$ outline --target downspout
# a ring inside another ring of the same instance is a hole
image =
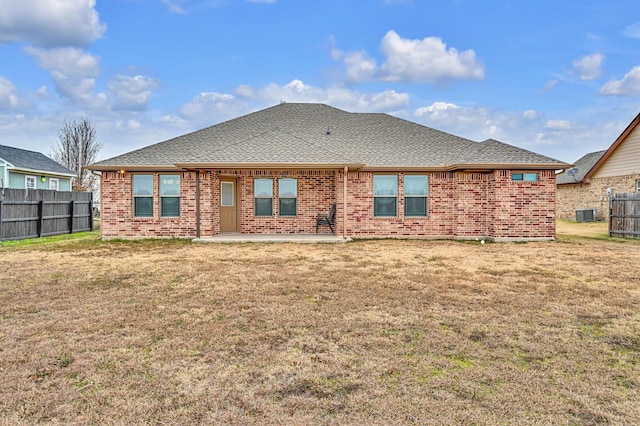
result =
[[[196,169],[196,191],[195,198],[196,204],[195,208],[196,212],[195,211],[196,217],[196,238],[200,239],[201,233],[200,226],[200,171]]]
[[[347,217],[347,180],[348,166],[344,166],[343,183],[343,238],[346,239]]]

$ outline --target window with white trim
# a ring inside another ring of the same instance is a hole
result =
[[[133,174],[133,197],[134,217],[153,217],[153,175],[149,174]]]
[[[637,180],[636,183],[636,191],[640,192],[640,180]]]
[[[296,216],[297,212],[297,179],[293,178],[280,178],[278,181],[278,186],[279,208],[278,212],[279,216]]]
[[[259,178],[254,180],[254,216],[272,216],[273,210],[273,180],[270,178]]]
[[[397,175],[373,175],[373,182],[374,208],[374,217],[393,217],[397,216],[398,177]]]
[[[49,189],[52,190],[56,190],[56,192],[59,188],[59,179],[55,178],[49,178]]]
[[[427,216],[428,184],[428,175],[404,175],[404,215],[410,217],[422,217]]]
[[[160,213],[161,217],[180,217],[180,175],[160,175]]]
[[[25,176],[25,188],[28,189],[36,189],[36,177],[34,176]]]

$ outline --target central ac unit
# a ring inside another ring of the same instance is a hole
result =
[[[582,209],[577,209],[576,212],[576,222],[594,222],[596,219],[596,209],[590,208],[586,208]]]

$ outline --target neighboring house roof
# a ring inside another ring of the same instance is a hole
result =
[[[635,129],[640,126],[640,112],[623,131],[608,149],[603,151],[594,152],[587,154],[578,160],[575,165],[578,171],[574,178],[568,174],[568,170],[556,176],[556,184],[565,184],[586,183],[598,170]]]
[[[570,175],[567,170],[556,176],[556,184],[571,184],[582,183],[588,173],[592,170],[595,165],[603,156],[606,152],[606,149],[601,151],[593,152],[585,155],[576,161],[574,166],[577,171],[574,176]]]
[[[0,159],[9,164],[9,168],[28,172],[41,173],[45,173],[75,177],[76,175],[73,171],[63,166],[41,153],[2,145],[0,145]]]
[[[606,161],[624,141],[640,124],[640,112],[631,122],[612,144],[605,152],[591,169],[585,176],[584,179],[585,181],[591,177]]]
[[[463,168],[484,168],[516,165],[523,168],[539,168],[555,169],[567,167],[566,163],[492,140],[479,143],[382,113],[350,113],[322,104],[284,103],[269,108],[93,164],[90,168],[97,170],[127,170],[215,167],[283,167],[289,166],[332,167],[343,165],[353,168],[380,169],[406,169],[417,168],[437,170],[447,170]]]

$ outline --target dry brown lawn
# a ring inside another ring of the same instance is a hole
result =
[[[445,241],[371,241],[332,245],[258,244],[200,245],[176,241],[100,242],[95,238],[25,246],[0,246],[0,424],[256,424],[639,424],[640,416],[640,243],[562,237],[556,242],[517,244],[486,244]]]
[[[571,220],[557,219],[556,233],[562,236],[570,235],[571,236],[579,236],[591,238],[608,238],[608,222],[589,222],[579,223]]]

